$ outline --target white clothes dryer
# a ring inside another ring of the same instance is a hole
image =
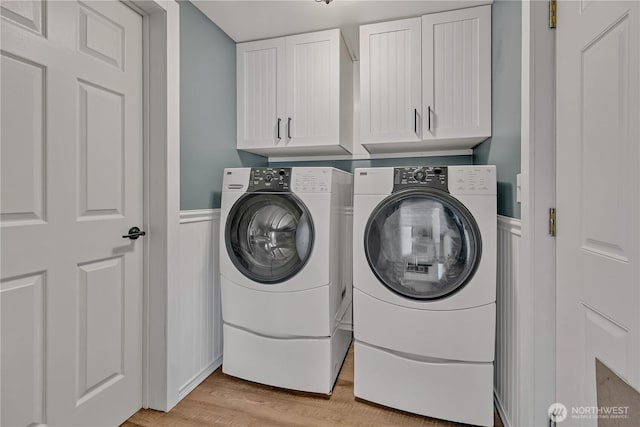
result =
[[[496,263],[497,242],[496,174],[495,166],[450,166],[446,167],[356,169],[354,173],[354,275],[355,395],[360,398],[413,413],[470,424],[493,425],[493,368],[495,339]]]
[[[302,391],[329,394],[332,389],[352,339],[351,319],[347,319],[352,299],[351,235],[352,231],[352,175],[333,168],[268,168],[225,168],[222,193],[220,262],[224,352],[223,373],[259,383]]]

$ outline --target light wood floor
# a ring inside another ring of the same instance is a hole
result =
[[[418,416],[357,400],[353,397],[353,346],[350,350],[333,391],[333,395],[328,399],[318,396],[312,396],[240,380],[222,373],[221,369],[217,370],[168,413],[149,410],[140,410],[124,423],[122,427],[176,427],[207,426],[368,426],[455,426],[459,424]],[[500,420],[496,415],[496,426],[502,427]]]

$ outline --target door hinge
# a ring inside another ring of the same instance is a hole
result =
[[[554,208],[550,208],[549,211],[549,235],[552,236],[556,236],[556,209]]]
[[[557,18],[557,1],[555,0],[549,0],[549,28],[554,29],[556,28]]]

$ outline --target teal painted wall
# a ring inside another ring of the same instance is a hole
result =
[[[497,168],[498,188],[498,214],[520,219],[520,204],[516,202],[516,175],[520,172],[521,126],[521,1],[494,0],[492,8],[492,137],[474,149],[473,164],[495,164]]]
[[[181,162],[181,209],[203,209],[220,207],[223,171],[224,167],[258,166],[266,166],[266,158],[236,150],[236,49],[234,41],[188,1],[180,1],[180,78]]]

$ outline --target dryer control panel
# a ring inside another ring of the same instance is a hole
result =
[[[394,180],[393,193],[407,188],[424,187],[436,188],[448,192],[448,171],[447,167],[405,167],[401,168],[394,168]]]
[[[259,191],[268,191],[289,192],[290,190],[291,178],[291,168],[276,168],[263,167],[259,168],[251,168],[248,192]]]
[[[297,167],[294,172],[292,187],[293,191],[297,193],[328,193],[331,191],[332,177],[332,171],[330,168],[322,167],[315,167],[311,168]]]
[[[495,166],[489,165],[479,165],[477,166],[455,167],[451,167],[449,172],[450,186],[450,192],[459,195],[493,195],[497,194],[496,174],[496,170]]]

